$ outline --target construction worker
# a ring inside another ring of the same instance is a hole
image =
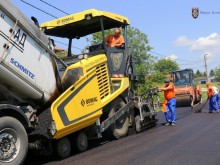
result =
[[[179,84],[184,84],[188,83],[188,81],[185,75],[181,74],[180,75]]]
[[[117,27],[114,31],[114,34],[110,34],[106,39],[107,45],[109,47],[122,46],[124,43],[124,38],[120,33],[120,31]]]
[[[216,86],[212,86],[212,87],[214,94],[215,96],[216,94],[216,101],[219,108],[220,106],[220,99],[219,90]]]
[[[215,88],[212,87],[210,82],[208,82],[206,83],[207,89],[207,99],[209,99],[209,108],[208,112],[211,113],[212,113],[213,109],[214,110],[218,113],[219,112],[218,107],[216,103],[217,103],[218,92],[215,91]]]
[[[175,87],[173,83],[168,79],[167,78],[164,82],[164,83],[161,88],[159,88],[160,91],[164,91],[164,100],[162,108],[162,111],[165,113],[166,123],[165,125],[167,126],[168,125],[172,125],[174,126],[176,122],[176,102],[174,89]]]

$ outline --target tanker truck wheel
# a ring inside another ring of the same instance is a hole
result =
[[[124,114],[120,117],[111,125],[109,129],[105,130],[107,131],[107,138],[110,139],[119,139],[125,137],[127,135],[129,126],[129,115],[127,111],[125,114]],[[120,98],[118,98],[112,105],[110,109],[109,116],[110,118],[114,114],[121,108],[125,105],[125,102]]]
[[[71,152],[71,145],[70,141],[68,137],[63,137],[55,141],[55,152],[58,157],[62,159],[67,157],[70,156]]]
[[[23,126],[17,119],[10,117],[1,117],[0,122],[0,164],[12,165],[16,165],[21,164],[24,162],[28,149],[28,139],[27,134]]]

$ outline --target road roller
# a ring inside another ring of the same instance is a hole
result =
[[[200,86],[195,84],[194,83],[193,73],[193,69],[189,68],[186,69],[178,70],[173,71],[172,74],[173,81],[175,85],[175,91],[177,103],[176,105],[180,107],[185,106],[192,106],[192,107],[196,104],[200,103],[202,100],[202,91]]]

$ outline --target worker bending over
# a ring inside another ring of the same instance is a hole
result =
[[[213,109],[214,110],[218,113],[219,112],[217,102],[218,93],[216,89],[212,87],[210,82],[208,82],[206,83],[207,89],[207,99],[209,99],[209,108],[208,112],[211,113],[212,113]]]

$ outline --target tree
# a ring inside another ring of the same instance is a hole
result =
[[[195,78],[200,77],[202,76],[201,72],[198,70],[197,69],[195,76]]]
[[[135,57],[136,61],[136,65],[147,64],[148,68],[151,68],[149,67],[154,60],[155,58],[149,54],[147,54],[147,51],[149,51],[153,48],[149,46],[148,42],[147,35],[143,33],[139,30],[133,27],[128,26],[128,47],[129,47],[132,54]]]
[[[138,65],[136,66],[137,78],[139,82],[139,84],[144,84],[145,83],[146,75],[146,66],[143,64]]]
[[[209,75],[210,76],[214,76],[215,74],[214,70],[211,69]]]
[[[154,70],[159,72],[165,75],[166,74],[168,74],[175,70],[179,69],[179,67],[177,63],[176,62],[169,59],[160,59],[162,60],[158,60],[154,65]]]
[[[220,68],[216,68],[215,71],[216,81],[218,81],[219,83],[220,79]]]
[[[143,33],[139,30],[133,27],[128,26],[128,34],[127,36],[128,38],[128,46],[131,53],[135,59],[135,63],[136,63],[138,79],[140,84],[142,84],[142,86],[141,88],[146,90],[147,89],[149,88],[151,83],[147,81],[149,81],[149,79],[146,80],[146,75],[151,73],[152,71],[153,65],[155,58],[146,52],[149,51],[152,49],[148,43],[147,35]]]
[[[159,83],[163,82],[166,77],[165,75],[160,72],[157,72],[153,74],[151,78],[153,82]]]

